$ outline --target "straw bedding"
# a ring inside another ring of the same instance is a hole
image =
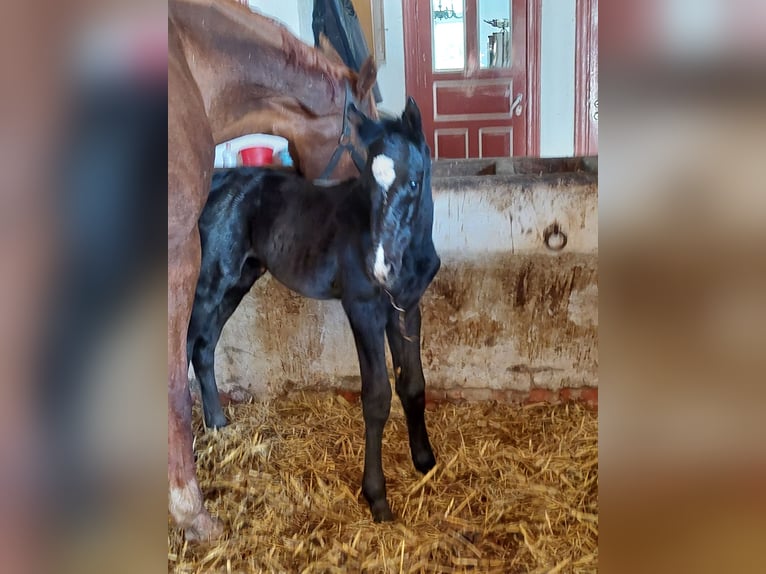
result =
[[[596,572],[598,558],[598,491],[597,414],[576,404],[517,406],[490,403],[432,405],[426,416],[438,464],[428,475],[422,476],[411,466],[404,413],[395,398],[384,438],[383,459],[389,501],[397,519],[394,523],[374,524],[360,489],[363,460],[363,420],[360,405],[329,391],[291,394],[268,403],[234,404],[227,407],[231,425],[219,431],[203,431],[198,406],[194,413],[198,475],[209,509],[226,523],[224,538],[210,545],[186,544],[180,531],[168,524],[168,566],[170,572],[439,572]]]

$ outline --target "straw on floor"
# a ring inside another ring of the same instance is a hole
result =
[[[361,407],[332,392],[300,392],[264,403],[230,405],[226,411],[233,424],[219,431],[204,431],[198,407],[194,414],[198,475],[209,509],[224,521],[227,532],[220,541],[207,545],[188,544],[169,521],[168,564],[170,572],[414,572],[596,572],[598,559],[598,495],[597,414],[575,404],[554,406],[540,405],[522,407],[489,403],[438,405],[425,414],[438,464],[427,476],[420,475],[411,464],[403,411],[395,398],[384,438],[383,457],[389,501],[398,519],[394,523],[374,524],[360,490],[363,459],[363,422]]]

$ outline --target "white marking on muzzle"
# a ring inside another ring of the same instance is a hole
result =
[[[376,279],[382,283],[386,281],[389,271],[389,266],[385,262],[385,255],[384,250],[382,244],[379,244],[376,252],[376,256],[373,270],[375,275]]]
[[[380,154],[373,159],[372,166],[372,173],[377,183],[382,187],[384,192],[387,192],[395,179],[394,161],[389,157],[383,154]]]

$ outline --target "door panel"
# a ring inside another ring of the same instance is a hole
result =
[[[490,119],[501,120],[511,119],[511,100],[509,96],[512,92],[512,80],[476,80],[469,82],[462,80],[436,80],[433,84],[433,95],[435,106],[434,120],[438,121]]]
[[[492,127],[488,128],[479,128],[479,157],[503,157],[510,156],[512,151],[513,131],[512,127]]]
[[[432,148],[433,157],[452,158],[463,158],[467,157],[469,146],[469,134],[467,128],[441,128],[434,131],[435,144]]]
[[[454,2],[441,0],[404,0],[406,85],[408,93],[414,96],[421,110],[426,136],[435,158],[500,157],[527,154],[527,65],[526,0],[466,0]]]

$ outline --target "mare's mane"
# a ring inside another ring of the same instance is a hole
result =
[[[286,82],[283,75],[286,70],[313,77],[315,81],[303,82],[311,85],[312,92],[302,95],[297,90],[290,94],[307,110],[322,115],[321,110],[314,109],[313,102],[327,101],[321,88],[329,89],[330,100],[337,106],[343,103],[343,82],[348,81],[356,93],[358,76],[341,62],[336,61],[319,49],[308,45],[297,38],[282,24],[262,14],[250,10],[234,0],[170,0],[169,5],[169,16],[182,30],[182,37],[189,38],[184,43],[188,61],[191,52],[201,48],[208,49],[222,59],[225,66],[247,68],[249,63],[256,60],[269,67],[269,79],[275,87]],[[189,45],[189,39],[194,45]]]

